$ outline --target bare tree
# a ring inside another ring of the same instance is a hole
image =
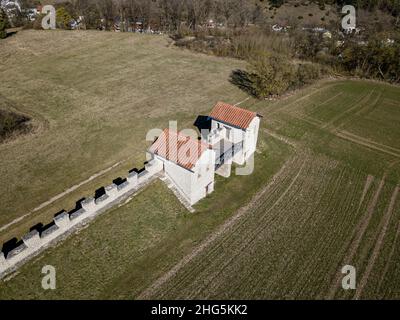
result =
[[[215,2],[212,0],[186,0],[186,4],[188,13],[188,23],[190,27],[194,30],[196,30],[197,26],[205,23],[206,19],[210,16],[211,12],[213,11]]]
[[[97,0],[96,2],[96,6],[98,11],[100,15],[103,20],[104,26],[106,30],[110,30],[112,24],[113,24],[115,16],[115,8],[113,0]]]
[[[217,4],[216,5],[216,13],[218,17],[223,17],[226,23],[228,23],[230,20],[234,12],[235,8],[234,9],[234,4],[232,0],[218,0]]]
[[[161,11],[161,14],[160,18],[162,19],[162,24],[164,24],[168,30],[172,31],[173,30],[177,30],[179,27],[181,22],[184,18],[186,12],[185,7],[185,0],[159,0],[159,7]]]

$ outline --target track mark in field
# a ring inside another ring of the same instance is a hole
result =
[[[307,110],[304,110],[304,107],[303,108],[303,110],[300,110],[292,112],[288,112],[288,114],[292,115],[301,120],[303,120],[319,127],[323,125],[323,121],[313,118],[312,115],[314,110],[330,102],[343,94],[343,92],[340,92],[322,102],[314,106],[311,111],[307,112]]]
[[[399,154],[400,154],[400,149],[390,146],[379,143],[371,140],[354,134],[348,131],[344,130],[338,130],[337,133],[340,133],[347,136],[352,137],[357,140],[359,140],[372,145],[386,149],[390,149],[390,151],[393,151]]]
[[[318,105],[320,106],[324,105],[330,102],[343,94],[343,92],[340,92],[338,93],[330,98],[329,98],[320,104]]]
[[[264,129],[264,132],[273,137],[295,148],[297,148],[297,144],[291,140],[274,132],[268,129]]]
[[[316,109],[320,108],[320,107],[325,105],[332,101],[343,94],[343,92],[340,92],[338,93],[324,101],[319,104],[316,104],[312,109],[307,112],[305,112],[306,115],[311,116],[313,116],[312,115]]]
[[[308,123],[317,127],[322,127],[320,126],[324,123],[322,121],[315,119],[303,114],[301,114],[297,112],[289,112],[291,113],[286,113],[290,116],[298,119]]]
[[[362,204],[369,189],[371,185],[374,180],[374,176],[370,175],[368,175],[366,180],[362,195],[360,201],[358,209],[359,210]]]
[[[365,105],[361,105],[361,108],[355,112],[355,115],[360,116],[369,112],[370,109],[371,111],[376,108],[379,101],[382,95],[382,91],[379,91],[379,92],[376,98],[370,103],[366,103]],[[351,117],[347,117],[349,118],[345,119],[333,129],[336,131],[339,131],[339,129],[343,128],[345,125],[351,121],[353,121],[353,118]],[[345,130],[341,131],[344,132],[344,131]]]
[[[170,279],[170,283],[165,285],[166,289],[159,289],[155,295],[160,298],[172,291],[167,288],[175,287],[175,294],[181,295],[180,289],[185,287],[185,281],[194,275],[198,279],[200,272],[205,272],[208,285],[208,290],[213,290],[214,285],[218,285],[219,281],[218,276],[224,273],[224,270],[238,259],[240,260],[241,254],[247,251],[248,246],[257,239],[263,229],[269,224],[264,221],[271,221],[271,217],[267,214],[278,205],[293,186],[298,178],[302,169],[306,162],[304,161],[298,161],[294,165],[290,165],[288,170],[286,170],[284,175],[280,176],[278,181],[275,185],[265,192],[261,199],[247,209],[246,217],[244,217],[222,235],[210,246],[190,263],[194,268],[188,266],[181,270],[179,275],[176,275],[175,279]],[[195,298],[204,288],[202,284],[194,287],[183,296],[186,298]],[[238,230],[252,220],[257,220],[255,228],[247,229],[247,233],[243,234]],[[267,202],[273,205],[260,216],[252,216],[256,211]],[[279,187],[283,181],[287,179],[291,181],[290,186],[285,188],[284,194],[281,193]],[[229,246],[231,252],[227,255],[223,256],[217,252],[226,245]],[[202,262],[209,260],[215,263],[210,272],[205,269],[210,267],[208,264],[202,267]],[[297,172],[296,178],[292,178],[293,171]],[[277,196],[281,195],[278,200],[272,200]],[[232,244],[231,241],[239,241]],[[231,236],[237,234],[237,236]]]
[[[371,142],[364,141],[363,139],[359,137],[357,138],[347,135],[342,132],[331,132],[338,137],[352,142],[369,148],[375,150],[380,151],[387,154],[400,158],[400,153],[393,152],[389,150],[384,149],[383,146],[378,144],[376,146],[375,143]],[[394,148],[390,147],[388,147],[392,149]]]
[[[372,254],[368,262],[368,264],[359,285],[357,288],[354,298],[359,299],[367,282],[376,260],[378,256],[383,243],[383,241],[387,231],[394,207],[399,191],[399,186],[396,186],[391,198],[390,203],[382,222],[382,226]]]
[[[262,216],[258,218],[258,225],[255,229],[251,230],[251,233],[247,234],[245,238],[236,251],[236,253],[232,254],[229,258],[221,263],[222,270],[223,270],[230,265],[244,252],[250,251],[251,245],[255,242],[262,232],[266,227],[267,223],[265,223],[265,218],[271,211],[277,207],[291,190],[297,181],[303,171],[307,161],[304,161],[301,166],[294,178],[291,181],[288,187],[285,188],[285,189],[276,201],[266,211]],[[213,281],[214,285],[218,281]],[[261,205],[257,203],[256,205]]]
[[[353,107],[351,107],[338,115],[326,123],[321,127],[322,129],[327,128],[329,128],[333,126],[333,123],[341,119],[347,115],[348,114],[357,109],[370,99],[371,96],[375,90],[374,88],[373,90],[369,92],[369,93],[362,97],[357,101]]]
[[[32,214],[42,209],[70,193],[74,191],[80,187],[105,174],[106,173],[117,167],[122,163],[125,161],[120,161],[109,167],[93,175],[86,180],[77,184],[73,186],[61,193],[55,196],[49,200],[43,203],[28,213],[20,217],[5,225],[0,228],[0,232],[1,232],[7,229],[13,225],[23,220],[28,217]]]
[[[317,88],[315,89],[311,92],[296,100],[291,102],[288,104],[282,107],[283,108],[276,109],[270,113],[269,112],[269,116],[270,116],[276,113],[283,111],[287,109],[294,104],[298,103],[303,100],[307,99],[315,94],[327,89],[328,89],[332,86],[327,86],[329,87],[321,88]]]
[[[237,103],[233,105],[236,106],[237,106],[242,104],[250,99],[250,97],[248,97],[242,101],[241,101]]]
[[[272,186],[274,186],[280,176],[284,175],[286,169],[295,159],[292,158],[285,163],[282,167],[273,177],[270,183],[266,186],[251,199],[249,203],[239,209],[236,214],[229,219],[224,223],[212,234],[208,238],[193,249],[191,253],[190,253],[180,260],[177,264],[164,274],[161,276],[138,296],[137,299],[147,299],[153,295],[161,286],[173,277],[184,267],[189,263],[197,256],[201,253],[222,235],[235,225],[245,214],[249,212],[251,208],[258,204],[259,202]],[[277,200],[280,201],[281,197]]]
[[[400,106],[399,101],[391,99],[386,97],[385,99],[385,103],[391,105],[396,106],[394,107],[398,107]]]
[[[355,229],[352,236],[353,241],[351,242],[350,247],[347,254],[343,260],[343,265],[352,263],[351,261],[356,253],[358,247],[367,228],[374,211],[376,205],[378,201],[380,194],[385,183],[385,175],[380,182],[378,188],[368,206],[364,216]],[[341,281],[342,275],[339,271],[328,294],[328,299],[333,299]]]
[[[377,107],[379,100],[380,100],[383,93],[382,91],[379,91],[379,93],[375,99],[374,102],[369,105],[368,104],[363,107],[358,111],[357,110],[356,115],[360,115],[365,114],[371,111]]]
[[[397,227],[397,229],[396,234],[394,239],[393,242],[391,250],[386,263],[385,266],[384,271],[382,272],[378,287],[377,288],[377,292],[379,292],[381,288],[385,277],[389,268],[391,260],[394,254],[396,248],[396,244],[400,235],[400,220]]]

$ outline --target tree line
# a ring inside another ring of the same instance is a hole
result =
[[[6,29],[10,27],[8,17],[5,12],[1,7],[0,10],[0,39],[3,39],[7,37]]]
[[[60,28],[68,28],[68,21],[82,15],[87,29],[101,28],[111,30],[116,22],[123,32],[139,21],[143,29],[150,28],[169,32],[174,38],[176,44],[205,53],[244,59],[249,62],[249,70],[233,73],[232,78],[233,82],[254,95],[263,98],[273,95],[279,95],[286,91],[309,83],[327,73],[353,75],[400,83],[400,34],[398,29],[389,33],[379,30],[378,22],[371,21],[371,27],[364,31],[361,37],[356,35],[340,35],[340,21],[335,21],[331,29],[332,38],[324,38],[321,33],[310,32],[294,26],[286,33],[273,33],[265,18],[270,6],[281,6],[287,0],[108,0],[69,0],[56,2],[57,18]],[[318,5],[335,4],[340,16],[340,5],[349,4],[370,10],[380,9],[393,14],[398,12],[400,0],[348,0],[344,1],[317,0]],[[225,28],[203,28],[211,19]],[[35,5],[35,0],[22,0],[26,7]],[[0,37],[2,34],[1,27],[6,24],[0,12]]]
[[[166,31],[177,31],[183,23],[194,31],[200,26],[207,24],[210,19],[214,19],[216,23],[231,25],[237,27],[242,27],[254,21],[261,9],[262,0],[148,0],[68,0],[54,2],[56,9],[63,8],[69,16],[76,19],[80,16],[84,16],[84,21],[86,29],[93,29],[101,27],[107,30],[112,29],[115,23],[118,23],[123,31],[136,22],[140,22],[144,28],[155,28]],[[35,6],[36,1],[28,0],[23,0],[24,7]]]
[[[108,30],[112,29],[115,23],[119,23],[122,32],[136,22],[140,22],[144,28],[155,28],[166,31],[177,31],[183,24],[192,30],[196,30],[200,26],[205,25],[211,19],[218,23],[234,27],[243,27],[249,24],[255,24],[263,22],[268,14],[268,8],[279,7],[285,3],[291,1],[285,0],[168,0],[70,0],[54,1],[55,8],[65,11],[64,17],[77,19],[80,15],[84,17],[84,26],[88,29],[102,28]],[[322,8],[327,4],[335,6],[339,8],[346,4],[353,4],[356,8],[372,10],[380,9],[395,16],[400,16],[400,0],[310,0]],[[40,0],[20,0],[22,8],[32,8],[41,4]],[[16,24],[23,24],[23,20],[17,17]]]

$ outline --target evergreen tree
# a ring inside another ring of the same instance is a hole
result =
[[[0,39],[2,39],[6,38],[7,34],[5,29],[9,27],[9,23],[8,18],[6,14],[3,9],[0,8]]]
[[[60,8],[56,10],[56,16],[57,26],[62,29],[70,29],[70,25],[73,18],[65,8],[66,7],[60,7]]]

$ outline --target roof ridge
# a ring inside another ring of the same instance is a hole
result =
[[[242,129],[247,129],[251,122],[257,115],[257,113],[240,107],[236,106],[220,101],[214,106],[214,107],[210,114],[210,117],[218,121],[224,122],[226,123]]]
[[[180,131],[174,130],[176,129],[167,128],[163,130],[163,131],[149,149],[149,152],[156,154],[185,168],[191,170],[206,150],[210,149],[210,146],[202,141],[194,138],[189,135],[184,134]],[[182,156],[181,152],[185,151],[187,146],[187,153],[194,149],[193,148],[197,150],[195,154],[190,154],[190,158],[184,162],[179,158]],[[171,145],[170,142],[176,139],[176,144],[174,141],[172,145],[175,146],[172,150],[170,149]]]

